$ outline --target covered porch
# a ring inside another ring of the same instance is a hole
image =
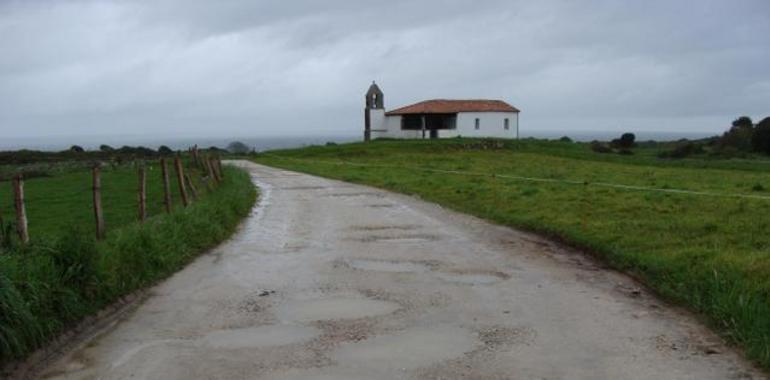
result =
[[[439,130],[452,130],[456,129],[457,123],[457,113],[418,113],[403,115],[401,121],[401,130],[412,130],[421,131],[422,138],[430,138],[435,139],[439,137]]]

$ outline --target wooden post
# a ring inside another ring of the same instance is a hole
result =
[[[139,182],[138,185],[138,220],[143,223],[146,219],[146,170],[144,166],[139,168],[138,173]]]
[[[213,158],[209,157],[206,158],[206,163],[210,181],[211,180],[216,180],[214,181],[219,182],[219,179],[215,168],[213,162]]]
[[[101,194],[101,179],[100,170],[99,166],[94,166],[92,171],[93,177],[93,204],[96,226],[96,236],[98,240],[103,239],[105,234],[105,229],[102,209]]]
[[[14,200],[16,216],[16,227],[20,240],[24,243],[29,243],[29,237],[25,205],[24,196],[24,183],[22,174],[17,174],[13,180]]]
[[[222,167],[221,158],[219,157],[216,158],[218,172],[220,179],[223,179],[224,177],[224,172]]]
[[[186,181],[191,193],[192,199],[197,201],[198,197],[197,189],[195,186],[189,173],[186,173],[185,176]]]
[[[180,194],[183,206],[187,207],[189,203],[186,190],[183,168],[181,159],[179,155],[176,155],[174,162],[175,170]]]
[[[160,162],[161,168],[162,178],[164,190],[164,201],[165,209],[167,213],[171,213],[172,205],[170,186],[167,166],[165,158],[161,158]]]
[[[216,158],[212,158],[212,163],[211,163],[213,170],[215,180],[219,183],[222,180],[220,171],[219,170],[219,166],[217,165]]]

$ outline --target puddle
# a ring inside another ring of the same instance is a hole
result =
[[[393,335],[376,337],[360,342],[343,344],[332,353],[332,358],[342,365],[348,365],[352,367],[364,366],[377,368],[412,369],[429,366],[438,362],[455,358],[475,349],[477,342],[475,334],[462,328],[449,326],[436,326],[425,328],[415,328]]]
[[[279,189],[281,190],[321,190],[328,189],[328,187],[320,186],[292,186],[288,187],[283,187]]]
[[[366,205],[366,207],[371,208],[393,208],[397,206],[393,204],[369,204],[371,205]]]
[[[325,195],[328,197],[340,198],[345,197],[375,197],[380,198],[384,197],[384,195],[379,193],[367,192],[362,192],[358,193],[337,193]]]
[[[361,231],[376,231],[399,230],[412,230],[420,228],[422,226],[413,224],[411,225],[373,225],[357,226],[352,228],[352,230]]]
[[[509,277],[501,273],[490,272],[488,273],[436,273],[437,277],[445,281],[459,284],[470,285],[489,285],[506,279]]]
[[[281,305],[276,308],[276,316],[283,320],[305,322],[309,322],[322,320],[353,319],[382,315],[391,313],[397,310],[400,306],[396,303],[362,298],[339,298],[330,298],[310,300],[297,300]]]
[[[408,234],[404,235],[387,236],[375,235],[367,236],[353,240],[363,242],[408,242],[416,242],[435,241],[439,239],[439,237],[434,235],[420,234]]]
[[[356,269],[369,271],[392,272],[406,272],[423,273],[429,271],[430,267],[424,264],[412,262],[386,261],[362,259],[356,259],[346,262],[350,267]]]
[[[313,339],[321,334],[320,330],[311,327],[294,325],[268,325],[258,327],[215,331],[204,336],[202,340],[205,345],[216,348],[227,349],[260,348],[266,347],[287,345]]]

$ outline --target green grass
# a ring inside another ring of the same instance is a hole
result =
[[[260,163],[417,195],[444,206],[500,223],[553,236],[594,253],[616,268],[633,273],[666,298],[691,308],[699,313],[727,338],[743,347],[749,357],[770,369],[770,217],[770,167],[767,160],[663,160],[655,158],[656,148],[638,149],[634,157],[593,153],[586,144],[538,141],[506,141],[503,149],[485,149],[481,140],[458,139],[439,141],[387,141],[275,151],[254,158]],[[680,194],[654,190],[682,189],[708,193],[713,195]],[[650,190],[632,190],[609,187],[600,183],[640,186]],[[548,182],[527,180],[518,177],[534,177],[553,181]],[[441,170],[463,172],[445,173]]]
[[[92,171],[80,169],[49,177],[42,177],[25,180],[25,196],[30,236],[34,239],[52,237],[63,232],[71,225],[82,226],[84,230],[94,229],[94,217],[92,205]],[[102,168],[102,203],[106,227],[108,231],[135,221],[138,215],[137,202],[138,177],[136,168],[132,165],[125,165],[114,168]],[[154,162],[148,162],[146,167],[147,183],[147,210],[149,217],[164,212],[162,183],[160,166]],[[14,216],[12,188],[10,181],[0,181],[0,211],[6,221],[12,221]],[[174,206],[181,207],[181,200],[174,170],[169,166],[170,182]],[[197,171],[188,169],[199,191],[205,195],[204,186]]]
[[[181,268],[193,258],[228,237],[250,210],[256,198],[256,191],[247,172],[231,167],[225,167],[225,180],[212,192],[186,208],[179,206],[170,214],[161,213],[159,180],[150,181],[150,211],[153,216],[143,224],[136,222],[136,175],[132,169],[120,169],[103,175],[105,214],[109,228],[106,240],[96,242],[89,217],[88,173],[75,173],[28,182],[30,229],[33,239],[31,243],[0,254],[0,364],[23,357],[44,344],[67,327],[131,292],[152,284]]]

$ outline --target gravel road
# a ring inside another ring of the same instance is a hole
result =
[[[494,225],[408,197],[366,187],[240,162],[233,163],[249,170],[262,192],[259,204],[234,237],[150,291],[146,301],[92,338],[85,339],[47,366],[40,377],[61,379],[589,379],[760,379],[765,377],[689,314],[660,301],[629,278],[608,269],[580,253],[533,235]]]

